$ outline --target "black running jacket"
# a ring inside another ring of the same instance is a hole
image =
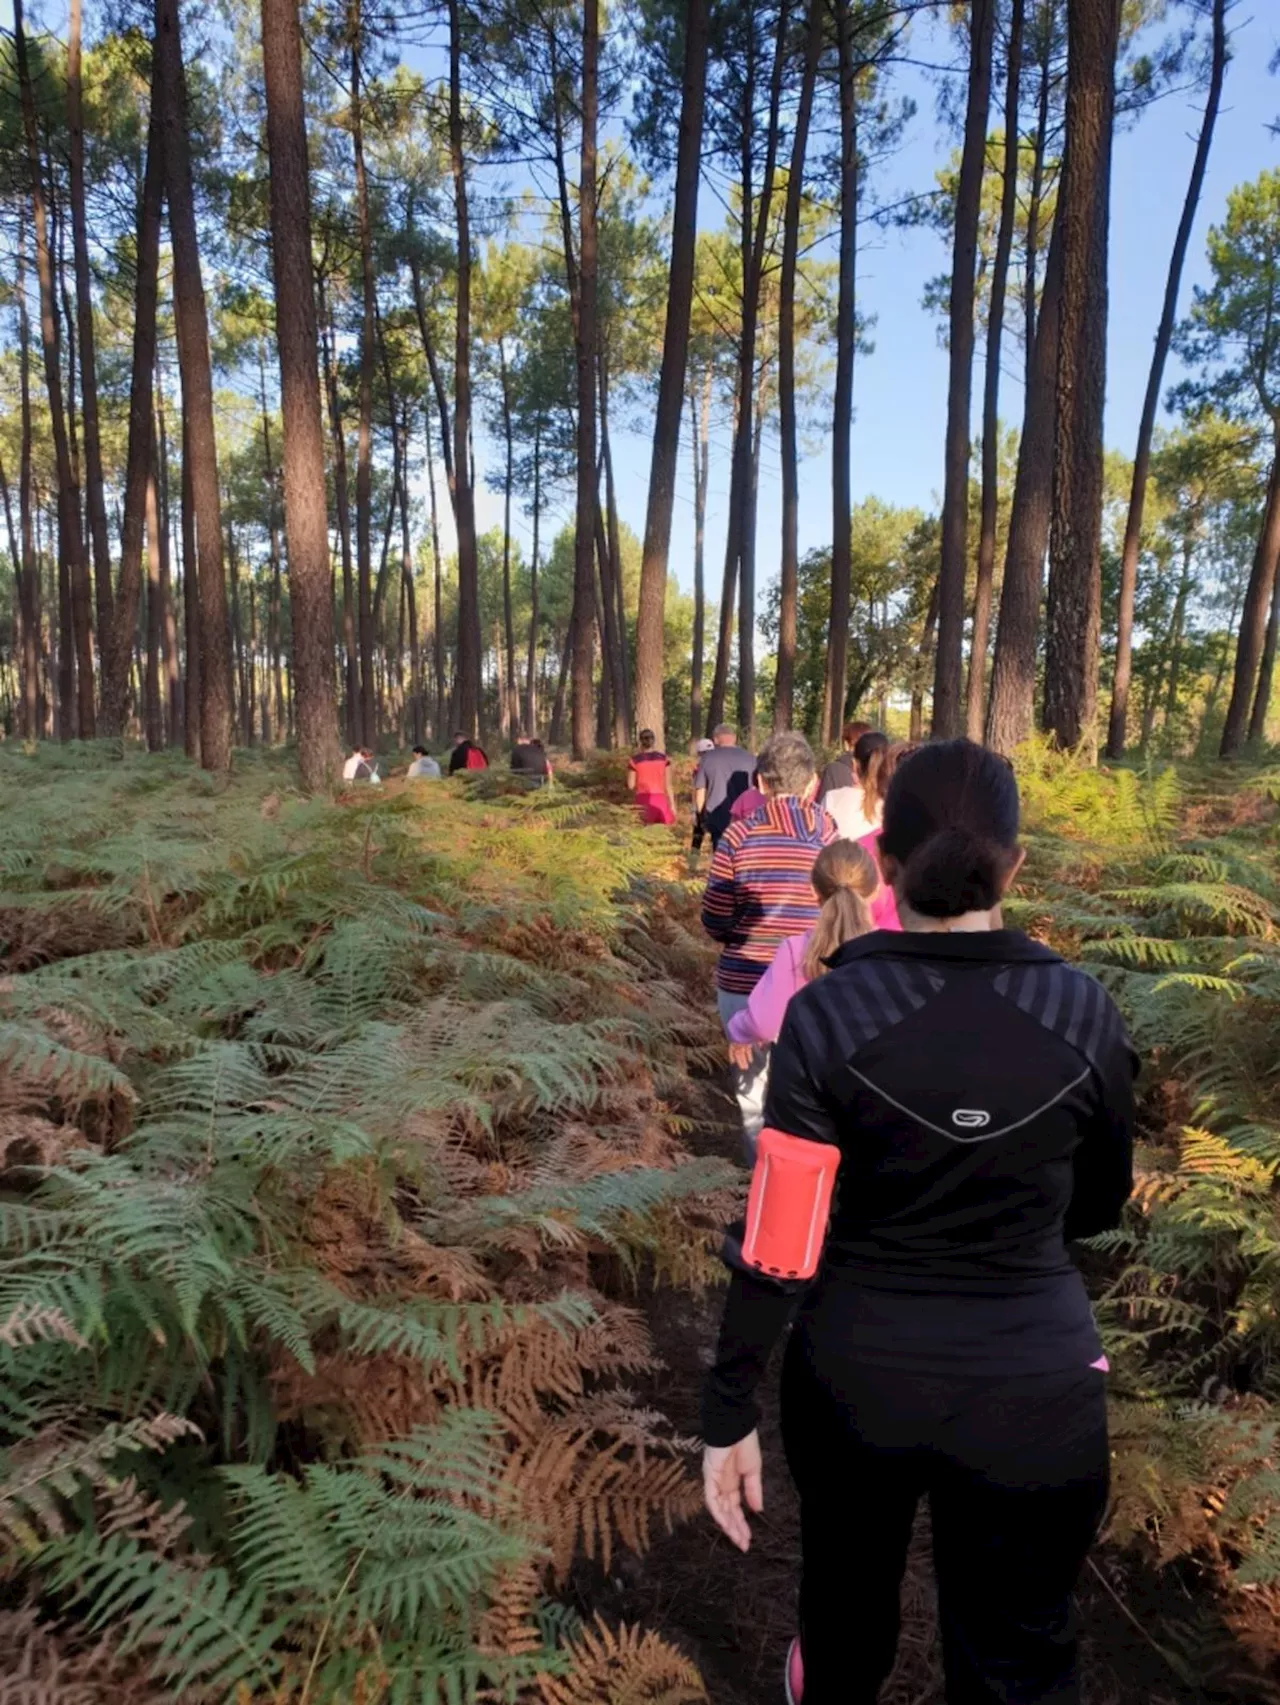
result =
[[[844,945],[825,975],[793,996],[771,1061],[766,1124],[794,1136],[839,1146],[841,1161],[823,1260],[812,1282],[778,1282],[742,1266],[732,1235],[725,1244],[732,1275],[717,1355],[703,1394],[704,1437],[711,1444],[731,1444],[756,1425],[755,1387],[797,1301],[804,1329],[825,1354],[917,1374],[962,1372],[982,1376],[1058,1371],[1092,1362],[1102,1352],[1083,1286],[1065,1242],[1115,1226],[1132,1187],[1133,1051],[1117,1008],[1100,983],[1017,931],[892,933],[878,930]]]

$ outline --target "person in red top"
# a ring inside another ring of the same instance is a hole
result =
[[[644,824],[671,824],[675,822],[675,804],[670,761],[666,754],[656,749],[656,737],[652,730],[646,729],[640,732],[638,751],[629,759],[627,775],[628,788],[633,792],[641,820]]]

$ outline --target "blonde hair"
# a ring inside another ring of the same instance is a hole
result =
[[[805,978],[811,982],[828,969],[824,962],[846,942],[869,931],[872,926],[868,903],[880,885],[879,871],[874,858],[856,842],[838,838],[823,848],[814,865],[811,878],[813,886],[822,904],[818,920],[810,934],[802,965]]]

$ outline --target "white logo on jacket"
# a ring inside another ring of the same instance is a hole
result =
[[[986,1110],[958,1108],[951,1115],[952,1123],[957,1127],[967,1129],[980,1129],[985,1127],[990,1123],[991,1115]]]

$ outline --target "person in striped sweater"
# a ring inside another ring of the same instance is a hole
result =
[[[768,969],[782,940],[813,928],[820,908],[810,877],[818,854],[837,835],[833,821],[814,800],[817,787],[816,763],[808,742],[799,733],[787,732],[773,736],[758,755],[757,778],[766,805],[750,818],[731,823],[717,846],[701,910],[704,929],[722,946],[716,976],[718,1009],[724,1026],[745,1007],[755,986]],[[735,1086],[749,1159],[762,1124],[764,1091],[767,1080],[767,1050],[757,1050],[748,1068],[735,1068]]]

